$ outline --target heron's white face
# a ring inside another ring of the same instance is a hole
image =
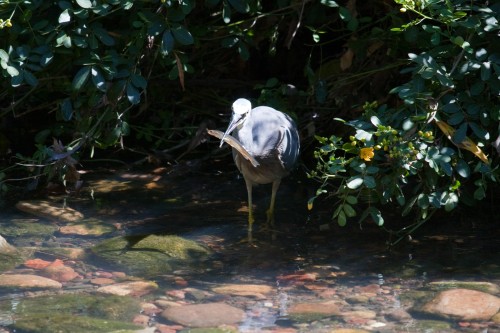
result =
[[[232,106],[232,111],[233,111],[230,123],[220,142],[220,146],[222,146],[225,137],[231,133],[235,128],[240,128],[251,110],[252,106],[250,101],[244,98],[240,98],[235,101]]]
[[[240,98],[235,101],[232,106],[233,113],[240,114],[238,115],[243,115],[247,113],[251,110],[252,106],[250,101],[246,99],[242,98]]]

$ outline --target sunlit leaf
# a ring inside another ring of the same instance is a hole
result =
[[[74,90],[79,90],[85,84],[88,79],[90,75],[91,69],[89,66],[84,66],[78,71],[74,77],[72,82],[72,86]]]
[[[87,9],[92,7],[92,1],[88,0],[76,0],[77,4],[81,7]]]
[[[362,177],[358,175],[351,178],[347,181],[347,187],[351,189],[356,189],[360,187],[363,183],[364,181]]]
[[[139,104],[140,100],[140,93],[138,89],[130,82],[128,82],[126,86],[126,90],[127,96],[128,99],[131,104]]]
[[[93,81],[95,87],[99,90],[104,92],[105,90],[106,92],[106,83],[104,77],[101,72],[97,67],[93,66],[92,65],[91,71],[92,79],[92,83]]]
[[[62,24],[69,23],[71,20],[71,16],[68,9],[66,9],[59,15],[58,22]]]

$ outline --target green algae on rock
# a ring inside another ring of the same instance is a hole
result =
[[[31,237],[44,238],[42,237],[53,235],[56,230],[57,232],[57,226],[47,223],[43,223],[36,219],[15,219],[9,221],[5,223],[0,223],[0,234],[7,237]]]
[[[56,333],[95,333],[110,332],[131,333],[143,328],[134,324],[130,323],[116,321],[91,317],[68,315],[61,315],[57,314],[49,316],[50,315],[38,314],[40,315],[29,316],[29,317],[17,319],[12,327],[18,332],[41,333],[48,333],[52,332]]]
[[[132,324],[133,317],[141,311],[139,301],[131,297],[93,295],[85,294],[69,294],[65,295],[42,296],[22,299],[14,310],[10,300],[0,301],[0,312],[10,312],[16,319],[12,327],[20,332],[63,332],[80,333],[107,332],[119,330],[133,330],[139,328]]]
[[[91,250],[94,255],[99,259],[105,261],[106,263],[127,271],[131,274],[135,274],[143,276],[153,276],[168,273],[177,268],[185,268],[190,265],[198,264],[211,253],[208,249],[194,241],[173,235],[149,235],[145,236],[135,236],[117,237],[106,240],[95,246]]]

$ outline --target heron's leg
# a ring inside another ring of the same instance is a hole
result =
[[[254,220],[253,213],[252,192],[252,183],[246,179],[245,178],[246,188],[247,186],[248,202],[248,240],[250,244],[252,241],[252,231]]]
[[[274,228],[274,208],[275,204],[276,194],[280,185],[281,180],[280,179],[275,181],[272,184],[272,193],[271,197],[270,206],[266,213],[267,213],[267,222],[268,226],[270,226]]]

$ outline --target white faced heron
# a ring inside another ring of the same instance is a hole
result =
[[[270,206],[267,212],[267,224],[274,225],[274,208],[276,194],[282,178],[288,175],[298,159],[300,146],[299,137],[296,125],[292,119],[287,115],[270,107],[264,106],[253,108],[249,100],[241,98],[235,101],[232,106],[232,118],[226,131],[221,138],[221,147],[224,141],[230,144],[233,148],[233,157],[237,167],[244,177],[248,195],[248,233],[249,241],[252,241],[252,227],[254,221],[252,203],[252,187],[257,184],[265,184],[272,183],[272,192]],[[230,133],[234,133],[231,138]]]

